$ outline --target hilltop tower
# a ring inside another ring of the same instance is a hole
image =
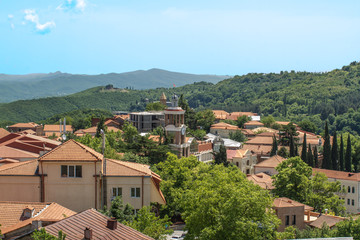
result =
[[[182,108],[178,106],[178,97],[175,93],[172,97],[171,102],[172,103],[171,107],[166,108],[164,112],[165,116],[165,126],[166,136],[169,142],[170,142],[169,146],[178,153],[178,156],[181,157],[185,156],[186,157],[190,155],[190,145],[186,141],[186,126],[184,123],[184,118],[185,112]]]
[[[163,92],[160,98],[160,103],[164,105],[165,106],[167,106],[167,99],[165,94],[163,93],[165,92]]]

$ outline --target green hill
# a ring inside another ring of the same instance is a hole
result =
[[[43,97],[62,96],[85,90],[89,88],[111,84],[115,87],[121,88],[130,87],[134,89],[148,89],[160,87],[172,87],[174,83],[177,86],[182,86],[186,84],[203,81],[215,83],[228,77],[229,76],[206,75],[200,75],[172,72],[159,69],[151,69],[146,71],[141,70],[137,71],[122,73],[114,73],[95,75],[71,74],[58,72],[47,74],[10,75],[0,74],[0,102],[9,102],[17,100],[31,99]]]
[[[330,131],[337,130],[349,131],[355,134],[360,133],[360,115],[358,111],[360,104],[360,64],[353,61],[350,65],[326,73],[292,72],[271,73],[267,74],[253,73],[224,80],[216,84],[201,82],[174,88],[160,88],[148,90],[105,90],[101,86],[68,96],[48,98],[14,102],[0,105],[0,121],[10,120],[19,122],[24,121],[38,121],[52,116],[52,115],[78,109],[91,108],[103,109],[112,111],[117,110],[143,111],[147,101],[157,101],[163,91],[169,97],[172,93],[183,94],[188,101],[190,106],[199,110],[207,108],[216,109],[223,109],[229,111],[252,111],[264,115],[272,115],[279,120],[292,120],[298,123],[306,119],[314,123],[319,132],[322,128],[325,120],[329,121]]]

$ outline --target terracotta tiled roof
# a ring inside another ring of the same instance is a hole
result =
[[[60,125],[53,125],[48,124],[44,125],[44,132],[60,132]],[[68,132],[72,132],[73,130],[72,126],[70,125],[66,125],[66,131]],[[62,131],[63,129],[63,124],[61,127]]]
[[[132,162],[117,160],[110,159],[106,159],[107,165],[106,176],[151,176],[154,174],[153,173],[150,169],[149,165],[141,164]]]
[[[60,205],[56,203],[51,203],[29,202],[0,202],[0,209],[1,207],[0,215],[1,229],[3,234],[10,232],[28,225],[32,224],[32,221],[37,220],[58,221],[77,213]],[[28,219],[24,219],[23,213],[24,209],[29,207],[34,209],[33,217]]]
[[[253,126],[264,126],[264,124],[258,121],[250,121],[248,122],[247,122],[243,125],[246,126],[250,125]]]
[[[272,148],[272,146],[268,145],[249,145],[245,144],[244,146],[243,144],[243,149],[247,149],[253,152],[254,153],[258,154],[262,154],[266,155],[270,153]]]
[[[92,231],[92,239],[96,240],[115,239],[140,240],[148,240],[153,239],[129,227],[117,222],[117,228],[113,230],[107,228],[107,222],[109,218],[94,209],[89,209],[82,212],[45,227],[46,232],[55,236],[57,236],[59,231],[62,230],[66,235],[66,240],[78,240],[84,238],[84,232],[85,228],[90,228]]]
[[[313,208],[309,206],[298,202],[291,199],[284,197],[280,197],[282,198],[275,198],[273,204],[273,206],[277,208],[290,207],[304,206],[304,211],[313,210]]]
[[[106,121],[105,121],[104,125],[108,126],[108,125],[112,124],[118,126],[119,126],[119,123],[111,119],[110,119]]]
[[[8,158],[4,158],[0,159],[0,164],[7,163],[15,163],[19,162],[19,160]]]
[[[272,184],[273,180],[270,176],[265,173],[259,173],[255,174],[247,175],[247,179],[255,184],[260,186],[263,189],[271,190],[275,188],[274,187]]]
[[[0,138],[1,138],[9,134],[11,133],[9,132],[3,128],[0,128]]]
[[[260,137],[274,137],[272,136],[278,137],[278,133],[270,132],[263,132],[258,134],[255,136]]]
[[[279,164],[285,160],[286,160],[286,159],[278,155],[277,155],[270,157],[270,158],[263,161],[255,165],[255,167],[260,167],[275,168]]]
[[[315,227],[321,229],[324,223],[326,222],[327,226],[331,227],[330,228],[334,226],[339,222],[343,221],[344,219],[344,218],[336,216],[326,215],[321,215],[321,216],[316,219],[316,220],[309,224],[310,226]]]
[[[11,147],[5,146],[0,146],[0,157],[5,158],[10,158],[17,159],[36,158],[40,155],[34,153]]]
[[[27,129],[25,130],[24,130],[18,133],[20,133],[21,134],[25,134],[34,135],[37,133],[31,129]]]
[[[82,129],[82,131],[83,133],[94,134],[96,133],[97,127],[91,127],[87,129]],[[115,131],[113,132],[121,131],[120,129],[110,126],[108,126],[107,129],[108,132]]]
[[[221,122],[219,123],[218,123],[211,125],[211,128],[214,129],[220,129],[235,130],[240,130],[240,128],[238,128],[238,127],[227,123]]]
[[[257,116],[257,113],[247,112],[234,112],[230,113],[232,116],[236,116],[234,115],[240,116],[244,116],[242,115],[249,116]]]
[[[224,120],[227,119],[227,118],[229,115],[230,114],[223,110],[213,110],[213,114],[214,114],[216,119]]]
[[[38,167],[38,161],[36,160],[29,160],[31,161],[27,161],[15,163],[11,163],[5,164],[0,166],[0,175],[18,175],[33,176],[36,174]]]
[[[255,136],[255,134],[253,130],[249,129],[241,129],[241,132],[247,136]]]
[[[360,180],[360,173],[351,173],[342,171],[330,170],[325,169],[313,168],[313,174],[317,173],[315,172],[320,172],[325,174],[328,178],[340,179],[344,180],[355,181],[359,182]]]
[[[257,136],[252,139],[249,140],[245,143],[248,145],[272,145],[273,143],[273,138],[265,136]]]
[[[97,152],[93,149],[82,144],[71,139],[54,149],[39,158],[39,161],[101,161],[102,159],[102,154],[101,154]]]
[[[17,123],[10,126],[8,127],[13,128],[36,128],[34,127],[38,126],[38,124],[31,122],[27,123]]]
[[[258,127],[254,129],[251,129],[256,133],[260,131],[263,131],[276,133],[279,131],[271,128],[263,127]]]
[[[212,143],[210,142],[200,142],[198,145],[198,152],[201,152],[208,151],[212,150]]]

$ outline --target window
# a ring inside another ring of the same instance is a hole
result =
[[[247,166],[251,165],[250,164],[250,161],[248,159],[247,161]]]
[[[288,214],[285,219],[285,225],[288,226],[290,221],[290,217]]]
[[[122,188],[120,187],[115,187],[117,188],[112,188],[112,198],[114,198],[118,196],[122,196]]]
[[[350,186],[348,186],[348,193],[350,193]]]
[[[131,197],[135,198],[139,198],[140,196],[140,188],[131,188]]]
[[[354,199],[351,200],[351,205],[354,206]]]
[[[61,168],[61,177],[77,178],[81,178],[82,176],[82,166],[80,165],[75,165],[77,166],[71,165],[62,165]]]
[[[347,199],[347,204],[350,205],[350,199]]]
[[[296,215],[293,215],[292,224],[292,225],[296,225]]]
[[[352,193],[355,193],[355,187],[352,187]]]
[[[236,162],[236,166],[239,167],[239,162]]]

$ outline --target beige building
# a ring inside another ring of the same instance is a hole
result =
[[[275,168],[276,167],[282,162],[287,159],[277,155],[275,155],[255,165],[254,168],[255,174],[261,173],[262,172],[267,174],[271,176],[276,174],[278,173]]]
[[[149,206],[151,202],[156,202],[160,204],[165,204],[165,200],[161,192],[159,187],[161,180],[159,176],[151,171],[148,165],[139,164],[135,163],[108,159],[104,161],[102,155],[90,148],[73,140],[69,140],[36,160],[27,161],[18,163],[12,163],[0,166],[0,192],[5,193],[0,195],[0,201],[23,201],[46,202],[57,202],[65,207],[78,212],[86,209],[93,208],[97,209],[105,205],[109,206],[113,197],[118,196],[122,196],[124,203],[130,203],[135,209],[139,209],[143,206]]]
[[[234,134],[237,130],[238,131],[242,130],[238,127],[237,126],[222,122],[218,122],[220,123],[213,124],[210,129],[210,133],[216,135],[218,135],[223,138],[229,138],[231,132],[232,133]]]
[[[257,161],[257,160],[256,156],[251,153],[251,151],[243,149],[238,149],[240,150],[227,150],[227,155],[228,161],[236,165],[243,173],[248,174],[253,174],[254,172],[254,167]]]
[[[270,175],[268,175],[265,173],[259,173],[255,174],[247,175],[247,179],[255,184],[259,186],[263,189],[267,190],[271,190],[274,189],[273,182],[273,180]]]
[[[360,203],[359,199],[360,197],[359,193],[360,189],[360,173],[352,173],[340,171],[330,170],[325,169],[313,168],[313,175],[317,172],[323,173],[327,176],[329,181],[338,181],[341,183],[342,189],[346,192],[344,193],[340,193],[338,194],[340,198],[342,198],[345,202],[346,212],[356,214],[360,212]]]

